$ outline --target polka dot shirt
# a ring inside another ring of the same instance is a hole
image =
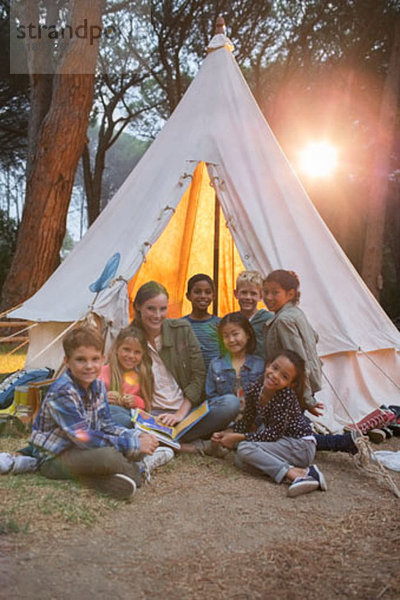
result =
[[[302,412],[296,394],[292,388],[285,388],[276,393],[265,406],[261,405],[260,399],[263,388],[263,378],[250,388],[246,394],[245,410],[242,418],[235,424],[233,429],[235,433],[244,433],[246,441],[276,441],[283,437],[301,438],[313,434],[310,422]]]

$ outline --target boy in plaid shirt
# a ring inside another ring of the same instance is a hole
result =
[[[106,390],[103,382],[97,379],[104,361],[103,340],[95,328],[83,326],[74,329],[67,334],[63,341],[67,371],[53,383],[45,397],[39,413],[32,427],[31,443],[38,451],[42,460],[39,470],[44,476],[54,479],[76,479],[84,485],[120,499],[129,499],[141,483],[141,475],[136,462],[141,454],[152,455],[159,444],[153,435],[140,433],[134,429],[128,429],[116,425],[111,420]]]

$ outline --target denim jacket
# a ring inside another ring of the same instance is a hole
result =
[[[236,376],[235,370],[232,366],[230,356],[226,355],[212,360],[209,367],[206,380],[206,397],[209,399],[227,394],[233,394]],[[241,381],[244,392],[258,379],[264,374],[264,360],[257,356],[248,354],[246,359],[240,370]]]

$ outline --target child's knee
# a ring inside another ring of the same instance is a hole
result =
[[[237,456],[238,456],[241,461],[246,461],[247,457],[252,453],[254,448],[254,444],[251,442],[243,441],[238,444],[236,451]]]
[[[221,397],[222,403],[229,415],[232,420],[236,417],[240,410],[240,400],[236,395],[232,394],[227,394]]]

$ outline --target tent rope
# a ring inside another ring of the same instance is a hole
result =
[[[29,339],[28,338],[22,342],[16,347],[9,352],[4,358],[6,358],[10,356],[15,353],[24,346],[29,343]]]
[[[79,322],[79,319],[72,323],[64,330],[52,340],[51,339],[50,343],[37,353],[31,360],[31,362],[33,362],[45,352],[71,329]]]
[[[327,382],[336,399],[338,400],[341,406],[347,415],[352,424],[354,425],[358,433],[362,436],[362,432],[360,430],[357,424],[353,418],[347,407],[344,403],[336,390],[324,371],[325,370],[322,370],[322,374],[324,378]]]
[[[400,391],[400,385],[397,384],[380,366],[370,357],[368,353],[364,351],[361,347],[358,347],[358,351],[360,351],[386,378]]]
[[[19,330],[10,335],[6,337],[2,338],[2,342],[4,342],[8,341],[17,336],[37,326],[37,323],[34,323],[30,325],[21,330]]]
[[[23,302],[22,302],[8,309],[7,309],[1,313],[0,314],[0,319],[6,316],[11,312],[18,309],[19,308],[25,303]]]
[[[370,442],[363,437],[355,439],[355,443],[358,449],[358,453],[353,456],[354,464],[358,470],[368,473],[387,486],[397,498],[400,498],[400,491],[390,474],[385,468],[375,454],[371,447]]]
[[[376,456],[368,439],[363,435],[354,419],[336,390],[324,371],[322,371],[323,376],[327,382],[334,395],[348,416],[359,435],[355,441],[358,450],[357,454],[352,457],[356,468],[373,476],[380,482],[386,483],[388,487],[397,498],[400,498],[400,491],[390,475]]]

